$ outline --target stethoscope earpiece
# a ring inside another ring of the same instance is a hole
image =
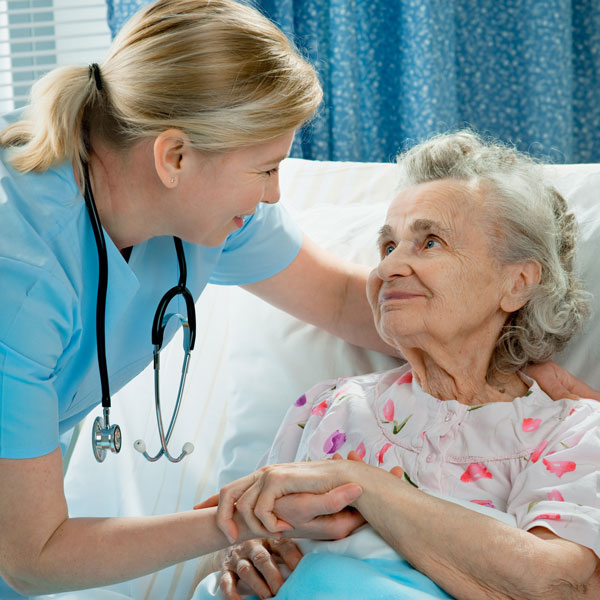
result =
[[[146,450],[146,446],[145,442],[141,439],[139,439],[134,442],[133,446],[135,450],[143,454]]]
[[[140,453],[146,458],[152,462],[160,457],[161,453],[159,451],[159,456],[153,458],[148,455],[146,445],[142,439],[137,439],[133,444],[134,449]],[[168,459],[172,462],[178,462],[183,459],[187,455],[192,454],[195,448],[191,442],[186,442],[183,446],[180,456],[175,459],[171,457]]]
[[[194,445],[190,442],[185,442],[182,448],[182,452],[186,455],[192,454],[195,448]]]

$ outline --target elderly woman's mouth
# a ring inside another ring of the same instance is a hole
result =
[[[412,300],[425,297],[425,294],[420,292],[413,292],[397,290],[392,291],[388,291],[384,293],[380,294],[379,300],[379,304],[383,304],[390,301],[399,300]]]

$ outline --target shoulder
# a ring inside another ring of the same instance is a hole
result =
[[[280,204],[268,205],[260,203],[254,214],[246,220],[242,228],[229,235],[220,250],[218,262],[210,280],[211,283],[230,285],[230,284],[243,285],[255,283],[267,279],[283,270],[297,257],[302,245],[302,232]]]
[[[254,237],[261,237],[267,234],[282,233],[294,228],[292,219],[285,209],[280,203],[272,204],[259,203],[255,212],[244,220],[244,224],[239,230],[235,231],[228,236],[225,242],[224,251],[234,250],[241,245],[248,244]]]
[[[333,401],[339,403],[346,399],[359,397],[364,398],[377,396],[384,390],[395,384],[406,373],[410,371],[406,365],[395,369],[381,372],[376,372],[322,381],[311,388],[296,401],[297,406],[307,404],[311,405],[325,401],[329,404]]]

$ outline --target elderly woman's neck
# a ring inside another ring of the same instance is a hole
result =
[[[507,402],[524,395],[528,388],[521,378],[516,374],[509,375],[497,374],[492,381],[488,381],[488,367],[491,357],[484,353],[474,353],[470,356],[455,354],[450,357],[439,358],[431,355],[421,349],[413,348],[401,348],[402,352],[411,365],[415,378],[424,391],[432,396],[441,400],[456,400],[461,403],[472,406],[493,402]]]

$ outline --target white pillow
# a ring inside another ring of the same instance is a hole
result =
[[[270,445],[279,424],[289,405],[308,388],[324,379],[392,368],[398,363],[392,358],[358,348],[312,326],[302,323],[242,290],[233,290],[231,296],[231,326],[237,339],[230,346],[229,361],[232,373],[228,425],[221,459],[222,468],[218,482],[222,485],[252,471]],[[317,163],[291,159],[282,164],[281,183],[282,201],[293,214],[305,233],[323,247],[342,257],[365,264],[375,265],[377,261],[375,241],[396,186],[395,164],[335,163]],[[545,168],[549,179],[566,197],[581,223],[579,267],[589,289],[597,298],[600,292],[600,236],[598,230],[600,226],[600,165],[563,165]],[[595,314],[584,330],[556,360],[600,390],[600,349],[596,341],[600,333],[600,320]]]
[[[565,197],[578,220],[580,233],[577,251],[577,269],[587,289],[593,296],[593,313],[581,332],[574,336],[565,350],[556,356],[555,360],[594,388],[600,390],[600,305],[600,164],[590,165],[562,165],[554,167],[547,167],[548,178]]]

